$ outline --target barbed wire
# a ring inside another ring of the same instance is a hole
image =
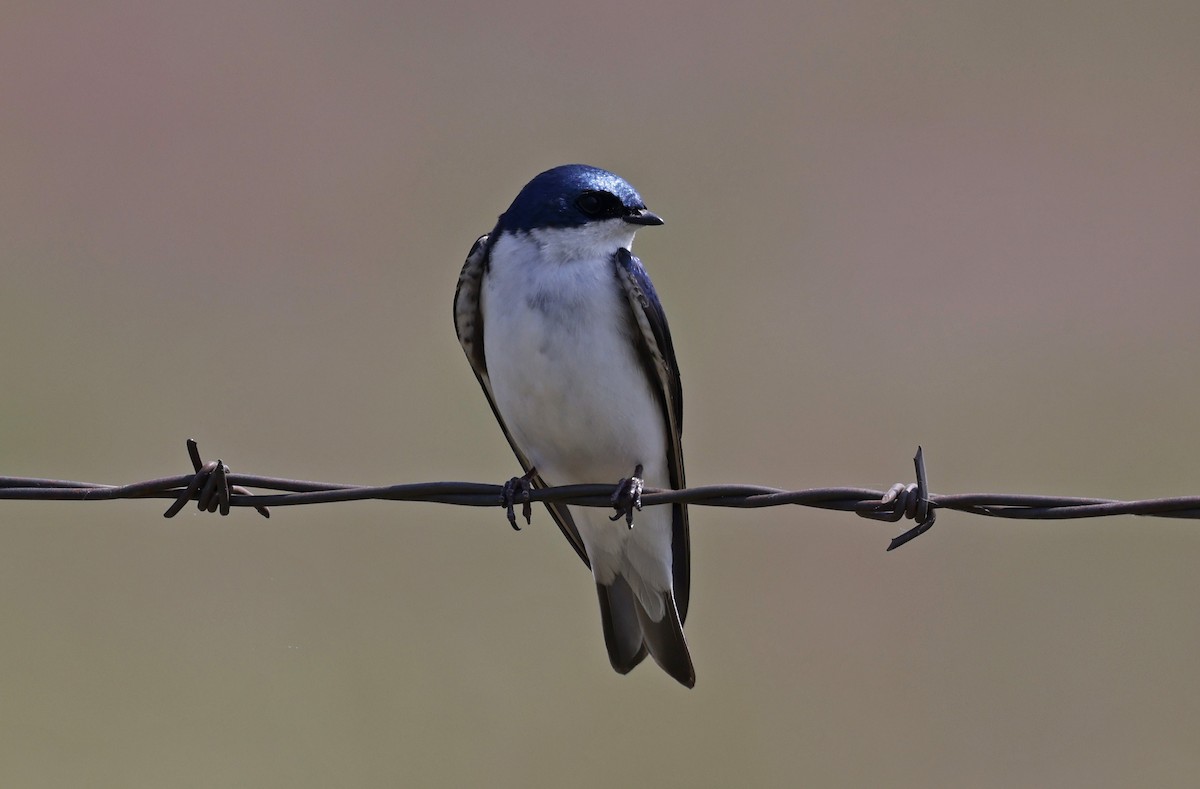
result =
[[[0,500],[54,500],[92,501],[152,498],[175,500],[163,515],[170,519],[192,500],[200,510],[228,515],[233,507],[253,507],[264,517],[270,517],[269,507],[370,500],[403,501],[506,508],[513,527],[518,529],[513,511],[514,503],[523,504],[523,516],[529,521],[531,502],[552,502],[614,509],[614,484],[584,484],[524,489],[516,503],[511,485],[464,482],[439,482],[374,486],[358,486],[233,473],[221,460],[203,462],[196,441],[186,440],[193,473],[120,485],[20,477],[0,477]],[[886,550],[893,550],[932,528],[938,508],[989,517],[1040,520],[1089,518],[1125,515],[1200,519],[1200,495],[1128,501],[1108,499],[1016,494],[930,494],[923,451],[919,446],[913,460],[917,483],[898,483],[886,491],[853,487],[834,487],[791,490],[740,484],[707,485],[679,490],[644,488],[639,500],[616,505],[619,516],[632,514],[632,508],[672,503],[729,508],[756,508],[789,505],[853,512],[861,517],[890,522],[912,519],[917,525],[893,539]],[[276,492],[253,494],[249,488]]]

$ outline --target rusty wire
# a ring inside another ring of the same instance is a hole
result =
[[[907,518],[917,524],[892,540],[887,550],[891,551],[932,528],[938,508],[998,518],[1049,520],[1133,515],[1179,518],[1200,518],[1200,495],[1130,501],[1090,498],[1002,494],[930,494],[923,453],[919,447],[914,459],[917,483],[894,485],[887,491],[850,487],[787,490],[751,485],[711,485],[678,490],[645,488],[640,501],[646,506],[679,502],[699,506],[753,508],[792,505],[852,512],[864,518],[894,522]],[[203,463],[195,440],[188,439],[187,446],[194,473],[117,486],[40,478],[0,477],[0,500],[62,500],[89,501],[152,498],[175,500],[163,515],[170,519],[193,499],[200,510],[227,515],[233,507],[254,507],[263,517],[270,517],[268,507],[367,500],[408,501],[484,507],[513,507],[505,485],[464,482],[440,482],[375,486],[359,486],[288,479],[234,473],[220,460]],[[528,490],[529,502],[553,501],[585,506],[613,507],[613,483],[571,485]],[[252,493],[249,488],[272,492]]]

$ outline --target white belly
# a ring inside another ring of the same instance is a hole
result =
[[[636,464],[644,465],[643,477],[649,487],[670,488],[666,457],[666,428],[660,407],[638,357],[628,315],[629,308],[610,259],[577,260],[565,263],[543,263],[533,242],[507,239],[498,240],[481,296],[486,360],[496,406],[513,438],[529,458],[547,484],[612,483],[631,474]],[[598,581],[610,583],[615,572],[627,577],[637,592],[670,588],[671,507],[649,507],[636,517],[634,529],[609,521],[605,509],[571,507]]]

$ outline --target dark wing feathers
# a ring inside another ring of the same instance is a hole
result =
[[[668,457],[672,488],[679,489],[686,487],[681,441],[682,427],[682,394],[681,379],[665,314],[652,284],[639,259],[623,247],[615,254],[617,278],[626,293],[631,309],[631,316],[638,329],[633,336],[640,338],[639,351],[644,368],[654,391],[662,393],[661,404],[666,422],[669,426]],[[681,622],[686,620],[690,591],[690,545],[687,510],[683,504],[674,504],[673,509],[673,582],[676,604]]]

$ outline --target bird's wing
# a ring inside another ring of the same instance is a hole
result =
[[[657,393],[668,430],[668,466],[672,488],[679,489],[686,487],[681,441],[682,427],[682,391],[680,375],[665,314],[652,284],[639,259],[623,247],[615,255],[617,278],[624,290],[630,307],[630,317],[635,327],[633,335],[638,344],[639,355],[653,391]],[[672,566],[675,601],[682,622],[686,617],[690,591],[690,546],[687,511],[683,504],[673,504],[672,550],[673,562]]]
[[[531,470],[531,462],[514,440],[496,406],[486,362],[483,331],[483,318],[481,310],[481,293],[483,277],[487,269],[491,247],[488,234],[478,238],[468,255],[461,272],[454,300],[454,317],[457,336],[488,401],[494,415],[525,473]],[[546,501],[548,510],[564,535],[590,570],[590,563],[582,540],[566,505]],[[536,488],[546,488],[545,482],[535,472],[530,483]]]

